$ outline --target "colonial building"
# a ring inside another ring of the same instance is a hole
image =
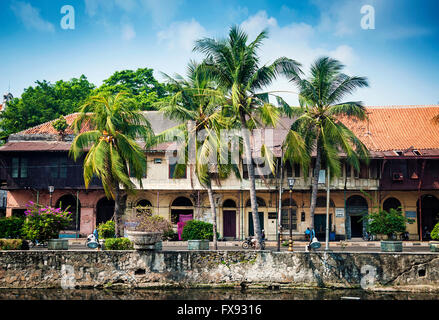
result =
[[[369,164],[363,164],[358,172],[344,162],[343,175],[330,181],[330,227],[336,239],[363,237],[366,214],[379,207],[386,209],[401,207],[403,213],[416,222],[407,226],[411,239],[420,239],[424,227],[430,232],[439,217],[439,127],[430,122],[434,115],[439,114],[439,106],[401,106],[397,107],[367,107],[368,121],[340,120],[352,129],[368,148],[371,156]],[[8,191],[6,216],[23,214],[29,200],[46,205],[69,206],[75,217],[70,229],[85,235],[92,232],[96,225],[111,218],[113,213],[114,201],[106,199],[98,179],[85,190],[82,172],[82,159],[75,163],[68,155],[74,132],[68,131],[62,140],[49,122],[10,136],[8,141],[0,150],[2,189]],[[212,220],[207,193],[197,180],[192,164],[187,165],[185,174],[174,176],[175,165],[170,162],[170,158],[177,148],[177,143],[167,143],[145,150],[148,164],[142,184],[134,195],[128,198],[127,210],[136,210],[147,205],[153,207],[153,212],[167,218],[177,227],[177,222],[191,219]],[[310,224],[310,202],[312,167],[307,176],[299,166],[291,166],[287,163],[282,166],[283,177],[281,189],[279,161],[276,174],[260,174],[256,181],[260,221],[268,239],[276,239],[279,224],[285,237],[289,232],[288,212],[292,212],[292,231],[294,239],[303,239],[305,230]],[[254,233],[249,196],[249,180],[245,170],[241,170],[242,180],[232,176],[214,185],[217,207],[218,233],[226,239],[241,239]],[[278,161],[282,155],[281,144],[293,120],[284,118],[275,129],[265,129],[253,134],[263,136]],[[314,218],[314,224],[318,236],[323,237],[326,225],[326,184],[321,183]],[[155,111],[144,112],[156,134],[177,124]],[[68,123],[72,123],[77,114],[65,116]],[[288,178],[295,178],[293,189],[289,189]],[[253,155],[258,158],[260,151],[256,142]]]

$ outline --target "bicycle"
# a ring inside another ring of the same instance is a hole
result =
[[[242,244],[242,248],[245,249],[251,248],[256,249],[256,246],[257,242],[254,238],[250,237],[249,237],[245,239]],[[265,248],[265,240],[262,240],[261,245],[261,249],[264,250]]]

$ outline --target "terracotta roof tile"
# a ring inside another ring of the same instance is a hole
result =
[[[340,120],[358,136],[370,151],[406,150],[410,148],[417,149],[439,149],[439,126],[432,123],[432,118],[439,113],[439,105],[430,105],[428,106],[402,106],[380,107],[366,107],[368,115],[368,120],[364,121],[360,121],[353,119],[341,118]]]

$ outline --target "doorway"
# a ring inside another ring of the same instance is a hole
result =
[[[315,214],[314,217],[314,226],[315,234],[318,239],[322,239],[326,238],[326,214]],[[330,213],[329,218],[329,226],[332,226],[332,216]]]
[[[115,201],[111,199],[104,197],[98,201],[96,209],[97,210],[96,217],[96,225],[97,227],[100,223],[104,223],[112,219],[114,214]]]
[[[252,212],[250,212],[252,211],[248,212],[249,226],[249,236],[254,236],[254,228]],[[261,230],[264,230],[264,212],[258,212],[259,217],[259,221]]]
[[[420,236],[422,231],[422,241],[431,240],[429,235],[437,222],[439,221],[439,199],[432,195],[426,195],[422,196],[417,202],[417,208],[418,230]]]

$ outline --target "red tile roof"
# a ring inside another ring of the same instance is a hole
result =
[[[412,149],[419,150],[424,156],[439,156],[439,125],[433,124],[431,120],[434,116],[439,114],[439,105],[426,105],[422,106],[367,106],[368,120],[362,121],[344,117],[339,118],[344,124],[356,134],[369,150],[372,156],[398,156],[393,150],[407,151],[409,156],[414,156]],[[48,150],[68,150],[69,142],[49,141],[29,141],[12,140],[0,148],[3,151],[24,151]],[[280,146],[294,120],[287,118],[282,118],[273,133],[273,142],[271,146],[276,157],[281,155]],[[147,116],[156,133],[171,127],[177,125],[157,112],[146,112]],[[15,135],[52,134],[57,134],[50,121],[18,133]],[[175,148],[175,143],[165,143],[150,149],[151,151],[158,150],[170,150]],[[78,114],[76,113],[65,116],[66,120],[69,125],[75,120]],[[253,151],[255,155],[260,153],[260,144],[256,143]],[[87,123],[80,132],[89,130]],[[72,129],[67,129],[66,134],[73,134]]]
[[[19,135],[45,134],[58,134],[58,132],[53,128],[52,123],[56,120],[52,120],[31,128],[25,130],[17,133]],[[64,117],[66,121],[69,126],[65,131],[66,134],[72,134],[74,133],[70,126],[77,117],[80,114],[76,113],[73,113],[68,115]],[[83,132],[90,129],[86,123],[81,130],[81,132]]]
[[[406,150],[410,148],[419,150],[432,149],[439,149],[439,126],[432,123],[432,118],[439,113],[439,105],[430,105],[426,106],[402,106],[380,107],[367,107],[368,120],[364,121],[360,121],[350,118],[339,119],[357,135],[370,151]]]

